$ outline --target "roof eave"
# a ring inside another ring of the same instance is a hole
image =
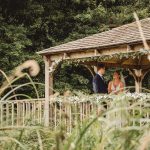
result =
[[[98,50],[109,48],[111,47],[112,48],[125,45],[131,45],[140,44],[143,42],[141,40],[139,41],[128,43],[113,44],[108,46],[97,47],[87,48],[76,49],[65,51],[67,50],[61,51],[53,51],[49,52],[51,51],[44,52],[40,51],[36,53],[43,56],[44,55],[48,55],[53,54],[51,55],[56,54],[67,53],[78,52],[86,50],[91,50],[100,49]],[[48,50],[49,49],[46,49],[42,51]],[[149,41],[150,41],[150,40],[146,40]]]

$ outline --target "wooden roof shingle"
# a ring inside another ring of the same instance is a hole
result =
[[[38,54],[44,55],[56,53],[67,52],[78,51],[82,50],[97,49],[101,49],[106,47],[110,47],[120,45],[127,44],[138,43],[142,42],[142,41],[136,21],[132,23],[128,24],[115,28],[114,28],[111,30],[103,32],[96,34],[80,39],[63,44],[40,51]],[[144,35],[146,39],[146,40],[150,40],[150,18],[146,18],[146,19],[141,20],[141,23]]]

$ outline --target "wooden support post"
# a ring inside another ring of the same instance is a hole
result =
[[[50,65],[49,61],[50,63],[49,58],[50,57],[44,56],[45,68],[45,100],[44,115],[44,126],[48,127],[49,125],[49,106],[50,92],[49,88],[50,84],[49,86],[50,81],[49,72],[49,65]]]
[[[135,83],[135,92],[140,93],[142,88],[142,69],[132,69],[134,70],[129,70],[133,77],[134,77]]]
[[[149,70],[150,69],[132,69],[134,70],[129,70],[133,76],[135,80],[135,92],[139,93],[142,92],[142,82],[145,76]]]
[[[53,95],[53,73],[52,73],[50,74],[49,75],[49,86],[50,86],[49,90],[49,94],[52,95]]]
[[[49,68],[49,94],[52,95],[53,95],[53,89],[54,91],[53,86],[53,72],[50,72],[50,68]],[[50,67],[52,67],[53,70],[53,62],[52,63],[51,59],[49,59],[49,67]]]
[[[142,91],[142,78],[140,77],[136,77],[135,84],[135,89],[136,93],[141,93]]]

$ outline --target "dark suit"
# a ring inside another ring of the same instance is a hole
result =
[[[104,93],[102,94],[108,93],[107,86],[107,85],[102,77],[98,74],[97,73],[93,79],[93,89],[94,93]]]

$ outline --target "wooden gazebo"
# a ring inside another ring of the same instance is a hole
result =
[[[144,77],[150,68],[149,54],[149,49],[145,49],[139,28],[136,22],[121,26],[105,32],[100,33],[70,42],[40,51],[38,54],[42,55],[45,62],[45,98],[48,103],[49,97],[52,93],[53,85],[53,73],[57,66],[60,62],[79,63],[85,65],[90,71],[93,75],[96,71],[96,66],[97,62],[101,62],[105,63],[109,67],[117,67],[128,68],[132,74],[135,80],[135,86],[136,92],[140,92],[142,85],[142,81]],[[142,33],[145,39],[146,39],[147,45],[150,45],[150,18],[148,18],[140,21],[143,32]]]

